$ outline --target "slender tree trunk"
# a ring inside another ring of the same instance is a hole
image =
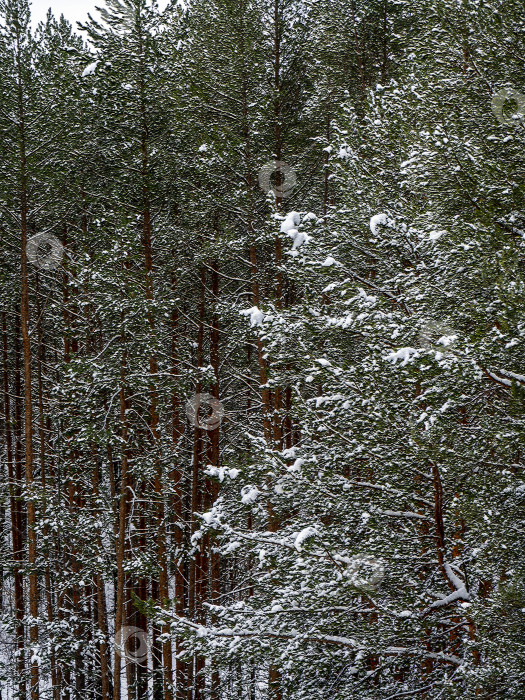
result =
[[[37,316],[39,320],[37,325],[38,337],[37,362],[38,397],[39,421],[40,462],[42,494],[42,512],[44,519],[43,532],[45,541],[50,542],[50,534],[48,522],[46,515],[47,505],[47,488],[46,475],[47,471],[46,456],[46,430],[49,432],[49,424],[46,429],[44,403],[42,368],[45,361],[45,349],[41,319],[41,310],[39,300],[39,282],[37,274],[36,290],[37,294]],[[54,622],[54,613],[52,597],[52,591],[50,557],[50,545],[46,545],[44,552],[46,563],[44,575],[48,622],[51,628]],[[54,644],[52,645],[50,654],[51,680],[54,700],[58,700],[59,690],[57,680],[56,655]]]
[[[175,491],[173,504],[174,516],[174,537],[177,554],[177,558],[175,570],[175,609],[177,616],[184,616],[186,596],[186,581],[184,574],[183,554],[184,498],[182,487],[183,471],[174,467],[171,476]],[[177,462],[180,458],[181,443],[184,433],[184,426],[181,420],[181,406],[178,394],[175,389],[172,393],[172,440],[174,451],[174,458]],[[183,650],[182,641],[177,637],[176,644],[176,700],[185,700],[188,668],[186,663],[180,656]],[[171,374],[175,382],[179,372],[178,347],[178,328],[179,322],[177,308],[172,311],[171,348],[171,355],[172,361]],[[172,290],[176,290],[176,281],[173,275],[172,280]]]
[[[20,182],[21,262],[21,301],[20,312],[23,347],[24,389],[25,478],[26,484],[27,522],[28,527],[29,609],[31,617],[30,632],[30,642],[35,651],[38,645],[38,625],[39,603],[38,594],[37,561],[36,509],[33,482],[33,438],[31,345],[29,327],[30,319],[29,296],[28,261],[26,249],[28,238],[28,185],[25,124],[24,99],[21,74],[19,73],[18,93],[19,103],[19,124],[20,168],[21,178]],[[36,654],[33,654],[31,664],[31,700],[39,700],[39,668]]]
[[[102,700],[110,700],[111,694],[111,681],[110,674],[111,670],[110,666],[108,650],[108,640],[109,638],[107,620],[107,611],[105,589],[104,581],[101,573],[97,572],[94,578],[94,582],[96,594],[96,621],[101,638],[99,645],[100,668],[101,682],[101,690]],[[93,507],[95,516],[98,516],[99,484],[99,466],[96,459],[96,451],[94,447],[92,452],[92,456],[94,464],[92,481]],[[103,545],[99,531],[97,529],[97,545],[100,551],[103,551]]]
[[[123,337],[123,353],[121,365],[120,408],[121,438],[122,443],[121,462],[119,510],[119,525],[117,551],[117,583],[115,613],[115,639],[113,696],[114,700],[121,700],[121,683],[122,661],[126,642],[124,629],[125,621],[124,610],[125,574],[124,570],[128,487],[129,478],[128,471],[129,464],[128,445],[128,424],[127,411],[129,407],[129,402],[126,395],[126,373],[127,365],[125,345],[125,341]]]
[[[14,568],[14,598],[16,622],[16,644],[18,656],[17,668],[19,675],[19,682],[18,689],[20,697],[25,699],[26,695],[25,668],[24,618],[25,614],[23,579],[22,569],[23,565],[23,541],[22,537],[23,527],[21,513],[21,498],[20,483],[15,472],[10,398],[9,389],[8,339],[6,313],[2,312],[3,347],[3,383],[4,397],[5,431],[9,485],[9,496]],[[18,327],[14,330],[18,334]],[[15,382],[15,392],[17,391]]]
[[[202,388],[199,380],[196,387],[195,421],[193,446],[192,483],[191,512],[191,529],[192,535],[196,532],[198,525],[195,514],[201,510],[201,480],[203,444],[202,430],[200,426],[200,395]],[[205,554],[200,543],[190,563],[189,602],[189,609],[195,619],[200,621],[202,617],[203,587],[203,570]],[[204,331],[205,309],[205,269],[203,265],[201,269],[200,286],[199,321],[197,343],[197,366],[202,367],[204,363]],[[202,690],[201,679],[203,667],[203,661],[199,655],[195,655],[193,671],[193,694],[191,699],[191,687],[188,683],[188,700],[202,700]]]
[[[216,310],[212,318],[210,336],[210,363],[214,371],[215,379],[211,392],[215,399],[219,400],[220,394],[219,372],[220,364],[220,351],[219,347],[220,337],[219,316]],[[220,568],[220,554],[215,550],[213,539],[208,538],[210,566],[210,584],[212,601],[217,600],[220,594],[221,575]],[[208,463],[213,466],[219,466],[220,460],[220,425],[208,432]],[[211,265],[211,288],[214,305],[219,302],[219,264],[216,259]],[[219,700],[220,686],[220,678],[219,671],[214,668],[212,659],[211,688],[211,700]],[[207,490],[210,495],[211,506],[216,501],[219,495],[219,486],[216,480],[210,480],[207,485]]]

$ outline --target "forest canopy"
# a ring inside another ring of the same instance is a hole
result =
[[[78,27],[52,15],[33,28],[28,0],[0,0],[0,700],[387,700],[392,698],[518,700],[525,698],[525,493],[524,466],[525,362],[525,6],[518,0],[195,0],[159,6],[152,0],[109,0]]]

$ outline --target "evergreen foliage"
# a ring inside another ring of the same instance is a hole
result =
[[[50,14],[33,32],[28,0],[0,0],[0,307],[2,380],[0,423],[0,700],[349,700],[397,698],[519,700],[525,697],[524,431],[525,249],[524,173],[525,161],[524,8],[517,0],[483,2],[358,0],[197,0],[160,9],[154,0],[110,0],[77,29]]]

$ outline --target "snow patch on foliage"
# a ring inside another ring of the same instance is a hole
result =
[[[305,243],[309,242],[310,238],[307,233],[298,230],[297,228],[301,222],[301,218],[298,212],[293,211],[288,213],[282,222],[280,229],[281,233],[286,233],[293,241],[292,251],[290,252],[293,256],[298,248]],[[313,216],[315,219],[315,215],[311,214],[304,217],[305,222]]]
[[[410,347],[404,347],[406,348],[401,348],[388,354],[385,359],[392,362],[396,364],[398,360],[402,360],[401,366],[406,366],[411,360],[414,355],[418,353],[418,350]]]
[[[304,232],[300,232],[293,229],[289,231],[289,235],[293,238],[293,242],[292,251],[296,250],[304,243],[309,243],[310,237]],[[292,234],[293,231],[293,236]]]
[[[319,358],[315,360],[322,366],[325,367],[331,366],[331,365],[330,361],[324,358]]]
[[[220,527],[221,523],[219,513],[216,508],[212,508],[211,510],[206,512],[202,513],[202,518],[207,525],[210,526]]]
[[[306,460],[299,458],[297,459],[296,459],[293,465],[287,467],[287,471],[291,473],[298,473],[302,470],[301,469]]]
[[[252,327],[257,326],[262,326],[266,317],[263,311],[262,311],[257,307],[255,306],[241,312],[241,315],[248,317],[250,317],[250,324]]]
[[[97,67],[100,62],[101,61],[97,60],[86,67],[82,73],[81,77],[83,78],[93,74],[95,71]]]
[[[205,470],[205,474],[209,476],[219,478],[220,483],[224,481],[225,476],[227,476],[231,479],[235,479],[240,473],[240,470],[235,468],[217,467],[212,465],[208,465]]]
[[[380,213],[375,215],[370,218],[370,229],[374,236],[377,232],[378,226],[381,225],[387,226],[390,221],[388,216],[384,213]]]
[[[302,550],[302,544],[307,540],[319,534],[316,529],[312,527],[307,527],[297,534],[295,538],[294,545],[297,550],[300,551]]]
[[[241,498],[241,502],[246,505],[254,504],[260,494],[261,493],[257,487],[244,487],[241,492],[242,497]]]
[[[301,221],[300,215],[298,212],[292,211],[286,215],[285,219],[282,221],[280,229],[281,233],[286,233],[300,225]]]

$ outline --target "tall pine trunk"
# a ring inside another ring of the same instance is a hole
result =
[[[26,247],[28,240],[28,178],[26,148],[25,101],[22,74],[19,57],[18,62],[18,98],[19,142],[20,193],[21,272],[21,293],[20,316],[23,348],[24,388],[25,471],[28,539],[28,551],[29,611],[31,616],[30,633],[30,642],[35,653],[38,646],[38,624],[39,602],[38,597],[36,511],[33,483],[33,417],[32,394],[32,365],[30,332],[29,328],[30,320],[28,262]],[[32,700],[39,700],[39,669],[37,654],[32,652],[31,665],[31,685],[30,692]],[[20,44],[18,49],[20,57]]]

